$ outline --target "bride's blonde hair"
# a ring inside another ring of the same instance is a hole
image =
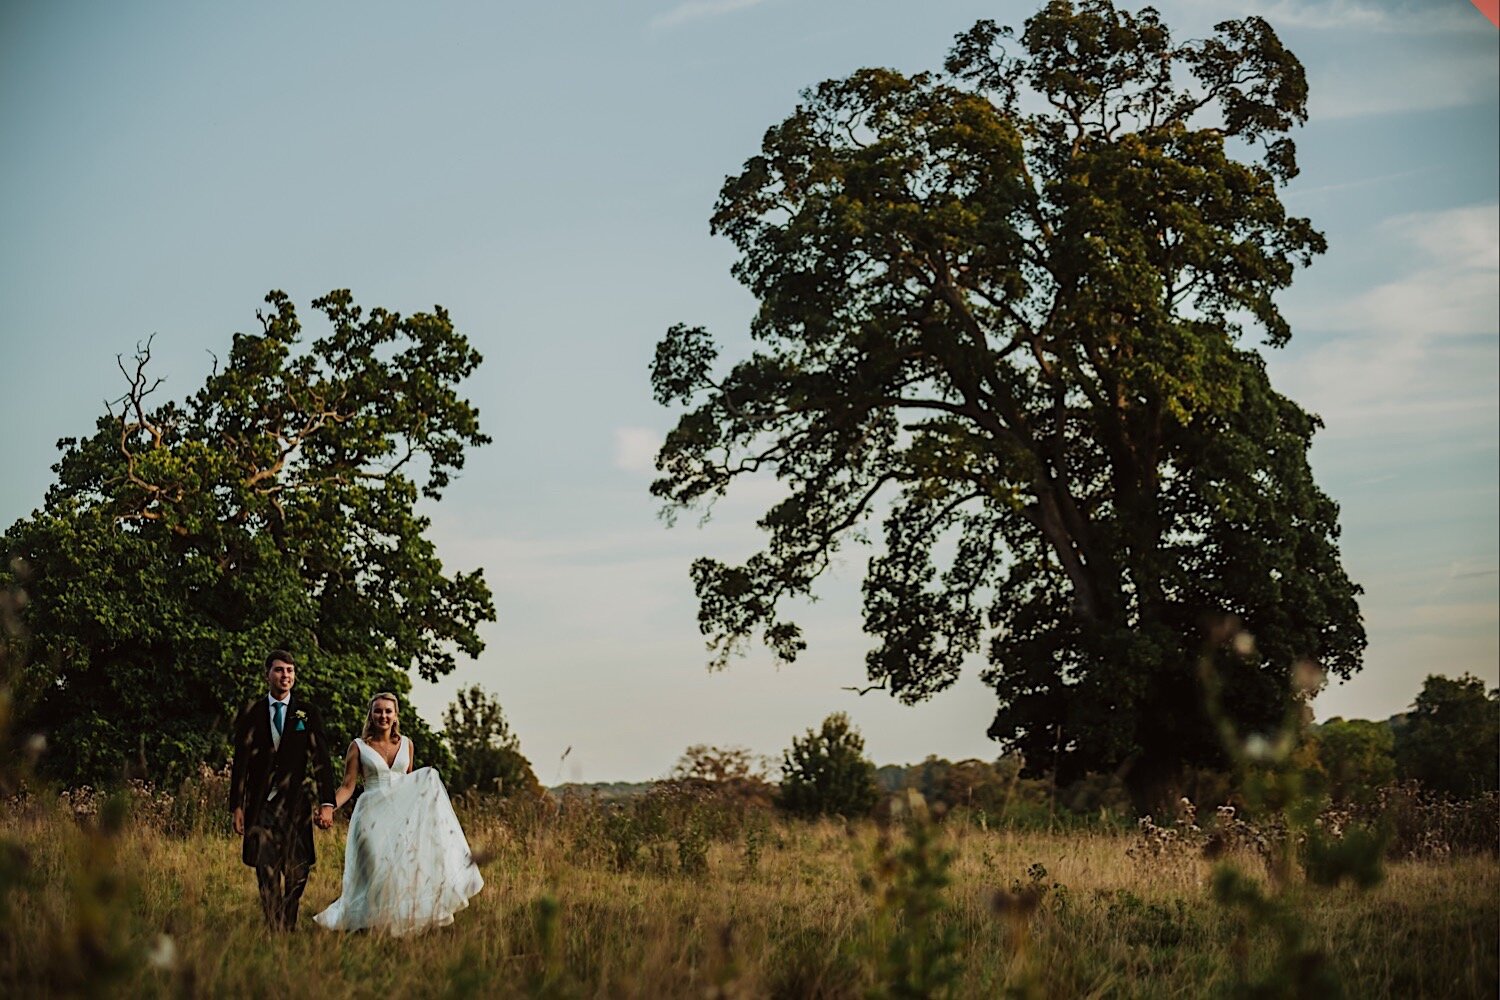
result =
[[[397,714],[393,720],[389,735],[392,739],[399,739],[400,735],[399,722],[399,700],[395,694],[388,692],[380,692],[373,696],[370,700],[361,738],[367,741],[376,733],[373,725],[373,709],[377,702],[384,700],[389,701],[395,706]]]

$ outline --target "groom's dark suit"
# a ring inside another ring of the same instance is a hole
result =
[[[242,808],[246,817],[241,860],[256,869],[267,920],[272,927],[295,928],[301,895],[315,857],[312,817],[315,805],[334,802],[335,786],[328,745],[317,708],[293,695],[289,695],[279,747],[274,740],[268,698],[264,694],[245,706],[234,723],[234,752],[231,775],[230,809]],[[310,761],[319,798],[309,797],[305,784]]]

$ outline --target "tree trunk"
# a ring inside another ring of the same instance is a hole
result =
[[[1178,813],[1178,805],[1183,795],[1185,777],[1183,767],[1174,754],[1146,751],[1136,758],[1124,775],[1124,780],[1137,816],[1151,815],[1159,824],[1164,825],[1174,820]]]

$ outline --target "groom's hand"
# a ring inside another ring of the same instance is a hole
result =
[[[235,834],[240,835],[244,834],[245,816],[243,807],[236,807],[233,811],[233,827]]]
[[[333,815],[334,811],[332,805],[324,804],[320,807],[317,819],[317,825],[321,828],[326,830],[331,828],[333,824]]]

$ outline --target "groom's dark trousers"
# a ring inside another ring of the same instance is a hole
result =
[[[295,929],[301,897],[315,859],[313,813],[319,803],[333,803],[335,786],[328,745],[318,710],[294,695],[289,698],[279,747],[274,740],[267,697],[263,695],[245,706],[234,723],[234,754],[231,774],[230,809],[242,808],[246,817],[241,860],[256,870],[265,918],[271,929]],[[310,763],[318,798],[309,795],[306,782]]]

